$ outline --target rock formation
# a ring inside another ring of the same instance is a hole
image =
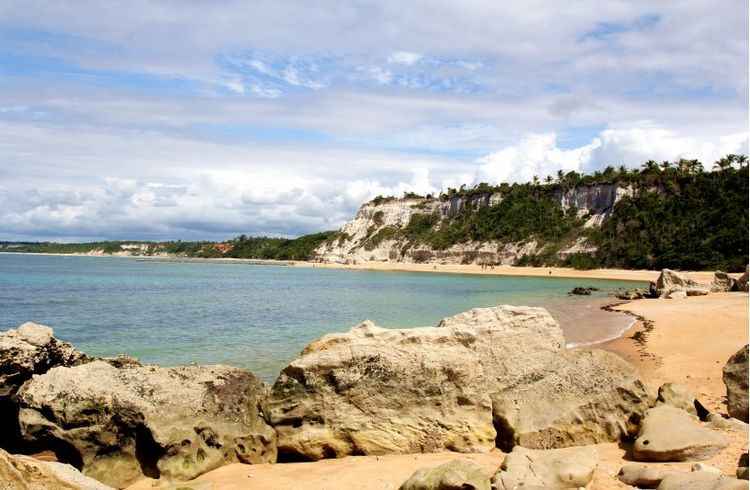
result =
[[[483,468],[470,461],[454,460],[436,467],[418,470],[405,482],[400,486],[399,490],[491,490],[490,477],[485,473]]]
[[[748,293],[749,288],[748,288],[750,273],[750,266],[748,266],[745,271],[736,281],[734,290]]]
[[[627,420],[645,412],[649,397],[628,364],[611,354],[598,351],[564,351],[561,329],[543,308],[501,306],[493,308],[479,308],[445,319],[436,327],[405,329],[381,329],[368,321],[343,334],[330,334],[312,343],[284,369],[273,387],[266,414],[277,431],[280,460],[313,460],[357,454],[409,453],[448,450],[471,452],[490,450],[498,442],[528,444],[537,447],[555,447],[618,439],[627,429]],[[520,414],[513,404],[529,409],[527,414]],[[546,394],[540,403],[533,401]]]
[[[263,420],[260,405],[265,395],[265,387],[250,373],[240,369],[221,366],[191,366],[168,368],[127,364],[120,369],[102,360],[73,367],[57,367],[27,382],[18,392],[20,425],[24,438],[57,448],[59,457],[81,469],[86,475],[113,486],[122,487],[143,476],[188,480],[228,462],[262,463],[275,461],[275,433]]]
[[[617,476],[620,481],[633,487],[650,489],[657,488],[663,479],[667,476],[677,471],[662,467],[640,464],[631,463],[623,466],[620,470]]]
[[[649,409],[642,422],[638,436],[633,446],[633,457],[639,461],[648,461],[671,462],[704,460],[713,456],[725,448],[728,443],[725,437],[716,431],[702,427],[695,418],[683,410],[665,404]]]
[[[656,281],[650,283],[650,290],[651,296],[662,298],[672,297],[672,294],[684,292],[686,296],[698,296],[708,294],[709,289],[702,286],[693,280],[685,277],[669,269],[663,269]]]
[[[748,423],[748,345],[746,345],[733,355],[732,355],[723,369],[723,380],[727,389],[727,407],[729,415]]]
[[[716,271],[710,288],[712,292],[726,292],[734,290],[736,287],[736,280],[730,276],[726,273],[721,271]]]
[[[578,447],[541,451],[528,449],[517,446],[506,457],[499,470],[492,479],[493,490],[514,490],[520,488],[531,488],[560,489],[586,487],[591,481],[598,462],[598,457],[596,449],[592,447]]]
[[[39,461],[27,456],[17,455],[11,455],[0,448],[0,488],[11,490],[112,490],[111,488],[83,475],[72,466],[60,463]]]
[[[666,383],[658,388],[657,404],[666,404],[683,410],[693,415],[698,416],[695,404],[695,397],[688,387],[680,384],[672,383]]]
[[[657,488],[659,490],[747,490],[747,482],[712,472],[696,471],[698,472],[675,472],[665,476]]]

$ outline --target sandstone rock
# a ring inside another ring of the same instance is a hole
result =
[[[485,473],[483,468],[470,461],[454,460],[436,467],[418,470],[405,482],[400,486],[400,490],[491,490],[490,477]]]
[[[717,432],[700,426],[696,418],[684,411],[668,405],[660,405],[648,410],[642,422],[638,436],[633,447],[633,457],[640,461],[678,461],[701,460],[707,459],[718,453],[728,445],[726,438]]]
[[[623,466],[620,470],[617,476],[620,481],[628,485],[639,488],[648,488],[646,489],[656,488],[666,476],[676,472],[677,471],[666,468],[648,465],[631,463]]]
[[[749,288],[748,288],[750,273],[750,265],[743,274],[736,280],[734,289],[735,291],[748,292]]]
[[[618,291],[615,295],[616,298],[624,300],[633,300],[645,298],[648,296],[648,290],[644,288],[632,288],[634,289],[629,289]]]
[[[748,423],[748,345],[747,345],[732,355],[723,369],[723,381],[727,388],[727,406],[729,415]]]
[[[687,472],[683,473],[677,472],[671,474],[665,477],[657,488],[660,490],[747,490],[747,483],[737,479],[710,472],[700,472]]]
[[[651,283],[651,287],[650,288],[654,296],[664,298],[673,292],[683,290],[689,295],[687,292],[688,288],[695,288],[699,286],[695,281],[684,277],[676,272],[669,269],[663,269],[656,281]]]
[[[27,456],[17,455],[11,455],[0,448],[0,488],[12,490],[112,490],[111,488],[83,475],[72,466],[65,464],[39,461]]]
[[[695,397],[688,387],[680,384],[672,383],[666,383],[658,388],[657,405],[664,404],[672,406],[683,410],[693,415],[698,416],[695,405]]]
[[[685,292],[688,297],[695,296],[704,296],[709,294],[709,289],[704,287],[689,287],[683,290],[685,291]]]
[[[723,430],[727,430],[744,432],[748,432],[748,424],[732,417],[725,418],[724,416],[714,413],[709,413],[706,419],[710,427]]]
[[[602,350],[582,350],[576,349],[565,352],[531,378],[499,390],[492,395],[494,420],[498,430],[497,443],[501,449],[508,451],[516,444],[529,448],[553,448],[597,443],[617,440],[636,430],[628,425],[629,420],[640,420],[651,404],[652,400],[633,367],[616,355]]]
[[[259,407],[265,395],[265,387],[249,371],[223,366],[190,366],[171,368],[125,365],[120,369],[102,360],[77,366],[54,368],[26,383],[18,393],[21,431],[25,438],[58,449],[58,456],[82,469],[84,474],[111,485],[122,487],[143,476],[188,480],[224,464],[237,461],[249,463],[274,462],[276,457],[274,432],[264,421]]]
[[[678,290],[667,293],[665,297],[668,299],[682,299],[687,297],[688,296],[686,291],[684,290]]]
[[[284,460],[305,459],[311,460],[357,454],[432,452],[446,449],[463,452],[487,451],[495,446],[495,431],[492,418],[491,390],[502,390],[531,380],[561,353],[564,343],[562,331],[546,310],[540,308],[500,306],[492,308],[479,308],[442,320],[438,326],[408,329],[383,329],[367,321],[344,334],[329,334],[312,343],[284,369],[273,387],[266,412],[278,435],[279,459]]]
[[[507,455],[500,469],[494,476],[492,481],[494,490],[511,490],[536,486],[549,489],[556,489],[584,487],[590,483],[598,462],[598,457],[595,447],[580,447],[549,450],[532,450],[517,446]]]
[[[0,398],[12,396],[24,382],[31,378],[35,374],[42,374],[51,368],[57,366],[72,366],[90,360],[86,355],[79,352],[68,343],[53,338],[53,330],[49,327],[31,322],[27,322],[15,329],[8,330],[0,334]]]
[[[724,292],[731,291],[735,289],[735,279],[730,276],[726,273],[721,271],[716,271],[710,288],[711,292]]]
[[[722,474],[722,471],[718,468],[709,465],[704,463],[694,463],[691,467],[691,471],[696,472],[701,471],[718,474]]]

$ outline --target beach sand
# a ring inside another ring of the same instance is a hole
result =
[[[726,414],[725,389],[721,377],[722,368],[729,357],[748,341],[748,295],[744,293],[719,293],[701,297],[694,297],[678,300],[640,300],[620,305],[616,309],[629,312],[649,320],[637,322],[623,337],[597,346],[615,352],[633,363],[650,389],[654,394],[660,384],[667,381],[683,383],[690,387],[704,405],[712,411]],[[502,463],[503,454],[496,450],[486,454],[464,454],[450,453],[380,456],[361,456],[307,463],[251,465],[233,464],[212,471],[191,482],[192,489],[275,489],[346,490],[354,488],[365,490],[397,489],[416,469],[434,466],[455,459],[467,459],[478,463],[491,475]],[[615,476],[623,464],[627,463],[626,450],[615,443],[597,445],[600,461],[591,488],[604,490],[631,488],[616,480]],[[722,431],[730,439],[730,446],[720,454],[705,462],[721,469],[725,474],[734,475],[740,453],[747,451],[748,433]],[[164,487],[164,483],[146,479],[129,488],[143,490]],[[689,471],[692,463],[651,464]],[[647,329],[644,342],[631,338],[635,333]]]

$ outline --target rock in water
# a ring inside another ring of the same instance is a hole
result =
[[[695,404],[695,397],[691,391],[684,385],[673,383],[664,383],[658,390],[657,404],[666,404],[683,410],[693,415],[698,416]]]
[[[748,423],[748,345],[746,345],[733,355],[732,355],[723,369],[723,380],[727,389],[727,403],[729,415]]]
[[[591,444],[616,440],[636,430],[627,423],[632,419],[638,421],[650,406],[652,399],[631,365],[616,355],[602,350],[581,350],[575,349],[564,353],[530,379],[501,390],[492,395],[494,420],[498,429],[497,443],[500,448],[509,452],[515,445],[542,449]]]
[[[747,490],[747,483],[737,479],[710,472],[699,471],[695,472],[687,472],[683,473],[677,472],[667,475],[656,489],[661,490]]]
[[[491,490],[490,477],[486,475],[482,467],[470,461],[454,460],[436,467],[418,470],[405,482],[401,485],[399,490]]]
[[[24,438],[65,449],[64,455],[86,475],[116,487],[123,487],[144,476],[188,480],[224,464],[235,462],[258,463],[275,461],[275,433],[263,420],[260,405],[265,395],[265,386],[246,370],[222,366],[190,366],[171,368],[151,366],[125,366],[119,369],[101,360],[73,367],[56,367],[28,382],[18,392],[20,408],[19,418]]]
[[[721,271],[716,271],[710,288],[712,292],[726,292],[731,291],[735,289],[735,279],[730,276],[726,273]]]
[[[0,448],[0,488],[12,490],[112,490],[111,488],[83,475],[73,467],[67,464],[39,461],[27,456],[11,455]]]
[[[646,461],[675,462],[708,459],[723,450],[728,444],[726,438],[718,432],[700,426],[696,418],[684,411],[668,405],[660,405],[648,410],[642,422],[638,436],[633,447],[633,457],[639,461]]]
[[[479,308],[442,320],[438,326],[408,329],[385,329],[366,322],[343,334],[329,334],[312,343],[282,371],[272,390],[267,414],[278,435],[279,458],[313,460],[357,454],[432,452],[448,449],[463,452],[489,451],[495,444],[490,391],[529,381],[561,352],[564,342],[561,329],[547,311],[541,308],[499,306],[492,308]]]
[[[517,446],[506,457],[500,469],[492,479],[494,490],[514,490],[519,488],[538,487],[549,489],[560,489],[586,487],[591,481],[598,462],[598,457],[595,447],[580,447],[549,450],[531,450]]]

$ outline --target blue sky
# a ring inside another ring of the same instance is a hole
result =
[[[449,186],[482,182],[521,181],[556,173],[558,169],[594,170],[610,164],[636,166],[646,159],[701,158],[707,165],[726,152],[747,152],[748,56],[747,1],[708,2],[582,1],[569,5],[538,1],[512,2],[321,2],[281,2],[201,1],[61,2],[0,1],[0,239],[223,239],[240,233],[290,236],[337,227],[352,216],[361,202],[378,194],[438,191]]]

